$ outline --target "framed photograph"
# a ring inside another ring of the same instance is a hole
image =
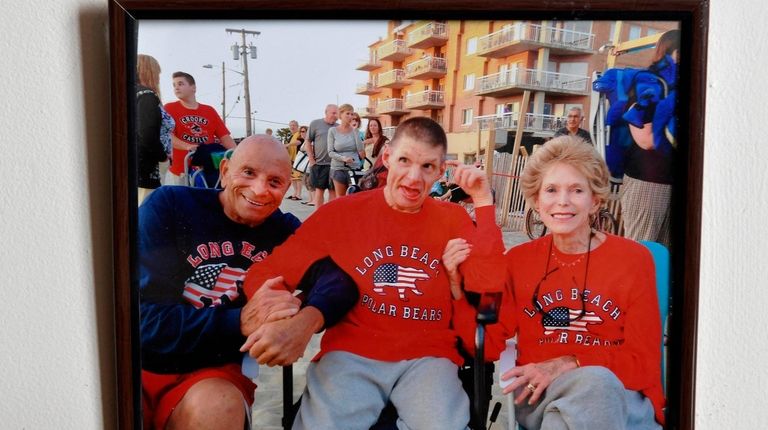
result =
[[[142,403],[139,301],[139,201],[152,185],[145,182],[140,159],[137,96],[139,55],[156,59],[162,70],[159,87],[152,89],[161,105],[175,100],[172,74],[179,69],[197,77],[197,100],[214,107],[235,144],[248,135],[273,132],[278,139],[289,141],[288,121],[295,119],[302,125],[321,117],[325,103],[353,103],[362,123],[376,119],[390,137],[399,122],[411,116],[428,116],[440,123],[449,137],[448,158],[481,165],[490,173],[497,198],[497,219],[510,245],[525,240],[525,204],[520,198],[515,179],[527,154],[565,127],[574,108],[583,114],[579,124],[608,162],[617,197],[622,187],[623,162],[610,160],[617,147],[613,136],[620,127],[610,119],[610,107],[631,100],[622,118],[634,107],[641,128],[651,120],[642,118],[645,100],[656,102],[675,92],[664,143],[673,145],[675,156],[666,175],[671,188],[669,302],[665,333],[666,427],[670,429],[694,429],[697,323],[698,309],[708,7],[706,0],[569,1],[413,0],[348,1],[238,0],[229,1],[191,0],[160,2],[141,0],[110,0],[110,28],[113,172],[115,299],[119,428],[140,428]],[[679,37],[675,82],[656,91],[651,83],[640,89],[634,81],[622,90],[617,82],[643,79],[632,77],[659,65],[653,51],[665,33],[672,31]],[[306,54],[314,51],[350,57],[340,66]],[[625,234],[620,206],[610,208],[616,223],[611,232]],[[286,210],[312,211],[296,199]],[[185,142],[203,144],[208,137],[191,137]],[[200,186],[185,169],[185,183]],[[316,83],[316,90],[306,87],[304,80]],[[166,184],[163,174],[154,177]]]

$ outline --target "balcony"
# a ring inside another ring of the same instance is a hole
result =
[[[378,57],[380,61],[390,61],[397,62],[402,61],[409,56],[412,55],[412,50],[406,46],[406,42],[403,40],[395,40],[378,48]]]
[[[393,126],[389,126],[391,127],[383,127],[382,132],[382,134],[388,138],[390,140],[392,140],[394,136],[395,131],[397,127]]]
[[[406,79],[405,72],[403,69],[394,69],[387,72],[378,75],[376,80],[378,88],[389,88],[396,89],[403,88],[410,85],[410,81]]]
[[[369,106],[365,107],[357,107],[356,112],[363,118],[369,119],[373,118],[377,118],[380,116],[377,112],[376,106]]]
[[[376,112],[380,114],[387,114],[393,116],[398,116],[403,115],[409,113],[409,110],[404,107],[403,100],[402,98],[393,98],[380,101],[377,106]]]
[[[372,56],[368,59],[362,61],[357,68],[357,70],[366,71],[370,71],[378,69],[382,66],[381,62],[374,55],[370,55]]]
[[[407,46],[411,48],[424,49],[437,46],[442,46],[446,44],[448,40],[447,29],[446,24],[432,21],[410,32],[408,36]]]
[[[559,116],[539,114],[527,113],[525,117],[524,131],[536,133],[542,136],[552,136],[559,129],[565,126],[567,119],[565,116]],[[502,114],[479,116],[475,118],[480,130],[499,129],[516,131],[518,127],[519,112],[511,112]]]
[[[378,88],[375,82],[366,82],[368,83],[358,84],[355,93],[361,95],[372,95],[380,93],[382,90]]]
[[[545,47],[551,49],[551,54],[560,55],[568,55],[591,54],[593,50],[595,35],[591,33],[578,32],[549,26],[545,27],[537,24],[518,23],[511,26],[506,26],[502,29],[479,39],[477,52],[478,56],[494,58],[502,58],[525,51],[534,50]]]
[[[429,110],[432,109],[441,109],[445,107],[444,98],[444,92],[428,90],[406,96],[405,107],[409,109]]]
[[[501,97],[518,94],[526,90],[535,91],[544,91],[555,94],[568,95],[587,95],[589,91],[588,85],[589,81],[588,77],[584,76],[542,71],[535,69],[523,69],[513,68],[504,72],[483,76],[478,79],[475,89],[475,95]]]
[[[447,72],[447,64],[445,58],[428,56],[407,65],[405,71],[405,77],[412,79],[417,79],[421,80],[439,78],[445,76]]]

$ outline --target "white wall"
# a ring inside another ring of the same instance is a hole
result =
[[[5,294],[0,319],[0,421],[5,429],[65,428],[80,429],[114,428],[115,412],[112,322],[109,106],[107,30],[107,8],[105,0],[29,0],[25,2],[0,0],[0,117],[3,121],[0,163],[0,262],[0,289]],[[735,2],[716,0],[711,3],[706,131],[706,146],[697,376],[697,429],[765,428],[768,417],[763,386],[768,386],[768,337],[765,333],[765,311],[768,307],[764,249],[768,236],[764,219],[768,213],[768,175],[763,167],[768,159],[768,144],[763,137],[768,119],[768,96],[764,68],[768,61],[768,11],[759,0]]]
[[[768,88],[765,71],[768,64],[768,10],[763,2],[755,0],[736,2],[717,0],[711,2],[710,19],[704,178],[702,243],[697,372],[697,429],[768,429],[768,402],[765,388],[768,383],[768,339],[764,324],[768,300],[768,280],[765,247],[768,242],[768,172],[765,167],[768,153],[765,131],[768,120]]]
[[[10,429],[93,429],[114,427],[115,415],[114,350],[111,257],[111,201],[109,119],[109,80],[107,38],[107,4],[105,0],[14,1],[0,0],[0,149],[0,241],[0,291],[4,293],[0,314],[0,427]]]

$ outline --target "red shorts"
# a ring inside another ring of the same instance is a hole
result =
[[[212,378],[220,378],[229,381],[239,389],[249,406],[253,404],[256,385],[241,373],[241,364],[228,364],[220,367],[201,369],[190,373],[180,374],[158,374],[142,370],[142,400],[144,429],[164,429],[169,418],[176,406],[192,386],[202,380]]]

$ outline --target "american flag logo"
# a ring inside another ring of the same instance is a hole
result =
[[[423,294],[416,286],[416,281],[430,279],[428,274],[423,270],[415,268],[402,266],[392,263],[389,263],[381,265],[374,270],[374,291],[382,296],[386,294],[384,288],[397,288],[399,297],[402,301],[408,301],[406,293],[407,289],[417,296]]]
[[[588,332],[587,326],[591,324],[600,324],[604,321],[593,312],[586,312],[580,319],[581,310],[571,309],[564,307],[556,307],[543,314],[543,318],[542,323],[544,327],[544,335],[552,334],[556,330],[564,330],[580,332]]]
[[[183,296],[187,301],[197,308],[210,307],[215,307],[224,304],[229,304],[238,298],[240,294],[239,289],[241,288],[245,273],[244,269],[230,267],[225,264],[216,264],[212,265],[205,265],[198,267],[194,274],[185,281]]]

